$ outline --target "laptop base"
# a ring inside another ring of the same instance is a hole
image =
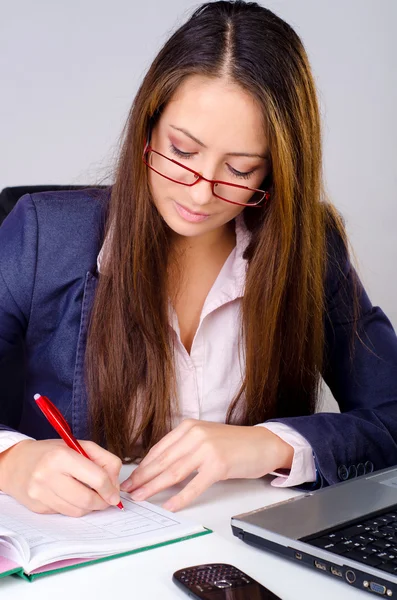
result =
[[[232,530],[234,535],[246,543],[257,548],[261,549],[294,561],[327,575],[358,589],[371,593],[372,597],[397,598],[397,585],[391,582],[369,574],[354,567],[335,564],[330,561],[318,558],[312,555],[308,552],[281,545],[246,531],[232,524]]]

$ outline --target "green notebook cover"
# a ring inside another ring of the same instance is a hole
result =
[[[122,553],[105,556],[98,558],[83,560],[70,565],[54,568],[36,573],[27,574],[19,567],[11,569],[0,574],[0,578],[10,575],[17,575],[26,580],[31,582],[38,578],[65,571],[90,565],[141,552],[187,540],[212,533],[211,529],[205,529],[205,530],[183,537],[170,540],[149,546],[138,548],[128,551]]]

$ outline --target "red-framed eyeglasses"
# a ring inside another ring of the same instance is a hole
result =
[[[212,192],[214,196],[226,202],[242,206],[251,206],[260,208],[264,205],[258,206],[265,200],[269,200],[270,196],[270,192],[262,190],[218,180],[207,179],[201,174],[153,149],[147,142],[143,153],[143,162],[152,170],[168,180],[178,184],[190,187],[196,184],[202,179],[212,185]]]

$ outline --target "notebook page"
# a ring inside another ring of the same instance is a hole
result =
[[[1,520],[0,521],[0,558],[2,558],[14,561],[20,566],[30,560],[30,550],[29,546],[24,539],[19,536],[13,531],[3,524]],[[3,516],[5,515],[0,515],[0,520]],[[0,497],[2,494],[0,491]]]
[[[14,562],[21,567],[21,563],[25,562],[25,559],[21,557],[21,553],[20,552],[15,545],[15,541],[13,538],[5,537],[0,537],[0,558],[9,560]]]
[[[28,572],[55,561],[71,558],[85,558],[117,553],[151,545],[202,531],[203,527],[190,522],[147,502],[136,503],[122,493],[124,512],[115,507],[110,507],[104,511],[97,511],[80,518],[73,518],[60,515],[40,515],[30,511],[8,496],[0,495],[0,527],[7,524],[8,528],[23,536],[30,546],[31,555],[29,563],[21,566]]]

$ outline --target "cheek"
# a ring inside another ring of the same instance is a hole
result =
[[[159,186],[158,177],[152,170],[149,170],[148,175],[148,182],[150,191],[153,197],[157,196]]]
[[[244,207],[239,206],[230,204],[229,203],[228,208],[224,211],[227,212],[228,218],[228,220],[231,220],[235,218],[243,212],[244,208]]]
[[[162,204],[162,202],[167,192],[168,183],[167,180],[152,171],[150,171],[148,178],[149,189],[154,203],[157,207]]]

